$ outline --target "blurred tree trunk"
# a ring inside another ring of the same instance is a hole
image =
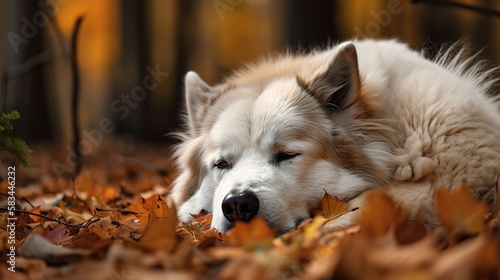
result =
[[[146,1],[121,1],[122,22],[121,45],[123,46],[118,63],[117,72],[117,79],[115,85],[115,100],[122,100],[122,95],[130,95],[133,88],[142,84],[143,77],[147,74],[145,69],[148,64],[149,40],[148,27],[146,19]],[[116,132],[119,134],[131,134],[138,138],[144,138],[147,131],[146,117],[147,111],[146,102],[138,102],[136,107],[129,107],[129,112],[123,120],[118,119]]]
[[[333,40],[339,37],[334,28],[334,19],[335,15],[334,10],[334,5],[336,5],[336,1],[289,1],[287,7],[288,16],[287,17],[287,33],[287,38],[291,50],[297,50],[314,48],[319,47],[326,47],[327,40]]]
[[[5,13],[7,25],[6,34],[13,36],[19,36],[24,38],[22,43],[15,43],[14,39],[7,38],[6,47],[7,60],[6,69],[9,73],[7,78],[8,80],[6,96],[6,103],[4,107],[6,111],[17,110],[21,113],[21,119],[15,122],[15,133],[20,137],[28,141],[37,140],[52,140],[52,135],[48,120],[47,107],[47,103],[43,73],[45,65],[39,63],[30,68],[30,63],[39,60],[43,60],[47,61],[47,56],[42,54],[46,51],[43,48],[43,36],[44,30],[33,23],[33,15],[38,12],[40,8],[37,1],[17,0],[9,0],[6,6],[8,10]]]

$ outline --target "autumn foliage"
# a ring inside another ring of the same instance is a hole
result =
[[[17,200],[19,212],[16,227],[17,261],[15,274],[8,271],[4,252],[8,251],[6,224],[7,212],[0,212],[0,248],[2,252],[0,267],[0,279],[331,279],[498,279],[500,275],[500,228],[496,213],[489,213],[486,206],[475,200],[465,185],[454,189],[438,188],[435,194],[435,206],[442,224],[426,224],[421,214],[411,219],[406,209],[396,204],[382,191],[371,194],[365,207],[356,210],[348,209],[346,203],[326,193],[314,213],[314,217],[305,221],[295,230],[278,236],[260,217],[247,223],[239,222],[227,233],[222,234],[210,228],[211,213],[193,215],[194,221],[188,224],[178,222],[174,205],[168,195],[173,175],[164,176],[141,168],[135,164],[123,163],[114,170],[89,168],[73,181],[61,180],[45,175],[35,178],[29,186],[17,192],[27,200]],[[323,226],[350,211],[359,211],[359,225],[342,231],[332,231]],[[0,192],[5,192],[6,186],[4,181],[0,186]]]

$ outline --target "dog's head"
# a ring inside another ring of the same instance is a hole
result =
[[[325,191],[342,199],[349,199],[385,179],[388,152],[382,141],[372,141],[384,133],[365,120],[373,113],[375,106],[363,92],[358,67],[356,51],[353,45],[347,44],[338,47],[323,65],[308,77],[301,77],[292,69],[271,71],[267,74],[260,72],[258,68],[238,75],[247,79],[236,78],[218,86],[212,87],[203,82],[195,72],[189,72],[186,77],[186,95],[188,131],[182,135],[182,141],[176,152],[180,174],[175,183],[173,191],[173,199],[179,207],[180,220],[188,221],[202,209],[213,213],[212,226],[222,232],[230,228],[234,221],[247,221],[256,216],[262,216],[270,226],[283,232],[293,228],[304,219],[310,216],[311,209],[317,206]]]

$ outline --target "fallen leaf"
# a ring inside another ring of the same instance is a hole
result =
[[[165,200],[162,196],[158,195],[154,196],[149,197],[151,198],[146,199],[142,199],[143,206],[144,208],[150,216],[152,218],[161,218],[168,217],[172,211],[171,210],[171,209],[167,204]]]
[[[70,240],[74,237],[72,236],[71,236],[67,226],[60,224],[56,225],[53,229],[48,228],[44,233],[44,237],[48,240],[55,244],[59,244]]]
[[[168,205],[163,197],[157,194],[150,197],[146,199],[140,196],[139,195],[140,200],[132,202],[126,210],[132,212],[136,213],[135,215],[139,220],[141,224],[146,225],[150,219],[155,218],[161,218],[168,217],[171,212]]]
[[[175,231],[175,227],[177,223],[176,219],[170,218],[157,218],[151,220],[145,232],[139,240],[139,244],[151,250],[159,250],[170,251],[174,247],[177,242]]]
[[[435,279],[486,279],[498,279],[499,275],[500,257],[498,243],[494,241],[490,235],[486,233],[482,233],[478,237],[464,241],[445,251],[436,261],[433,267],[432,272]]]
[[[176,229],[176,234],[184,238],[186,237],[190,238],[193,243],[197,244],[201,243],[210,238],[216,238],[216,230],[211,228],[212,214],[205,211],[199,214],[190,214],[193,218],[193,223],[182,223],[182,225]]]
[[[312,222],[304,227],[304,241],[307,242],[312,242],[317,236],[321,234],[320,228],[328,221],[328,218],[327,218],[320,216],[315,216],[317,217],[313,218]]]
[[[119,193],[116,188],[112,187],[106,187],[104,190],[103,194],[102,192],[101,198],[105,201],[109,201],[115,198],[119,195]]]
[[[43,259],[47,264],[65,264],[80,260],[84,257],[89,255],[89,251],[81,249],[72,249],[58,246],[46,239],[41,236],[37,235],[29,235],[24,241],[20,248],[20,255],[27,258]]]
[[[429,236],[417,242],[409,244],[401,245],[395,242],[389,242],[373,250],[367,252],[369,261],[373,266],[377,267],[377,270],[382,271],[391,271],[395,272],[404,271],[412,271],[418,269],[428,269],[434,262],[440,252],[435,246],[438,238],[435,236]]]
[[[52,217],[56,218],[60,218],[64,221],[71,224],[81,224],[87,221],[92,218],[92,215],[88,212],[78,208],[78,207],[67,208],[65,205],[57,207],[57,206],[52,207],[49,213]],[[78,212],[74,211],[72,210],[77,210]],[[64,217],[64,219],[61,218]]]
[[[210,213],[204,210],[203,210],[198,214],[190,214],[193,218],[194,222],[200,223],[202,224],[211,223],[212,217],[212,213]]]
[[[234,245],[243,245],[251,247],[266,247],[270,246],[274,237],[277,232],[270,228],[262,217],[256,217],[248,222],[236,221],[232,229],[231,229],[222,236],[224,242]]]
[[[407,244],[412,243],[421,239],[425,237],[427,233],[427,231],[423,217],[420,211],[414,220],[406,219],[400,223],[396,225],[394,235],[395,233],[395,237],[399,244]]]
[[[348,207],[346,202],[341,200],[336,197],[332,196],[325,191],[325,194],[321,200],[319,209],[314,209],[313,211],[316,216],[319,215],[323,216],[324,218],[333,219],[338,216],[348,212]]]
[[[333,275],[330,277],[324,277],[324,279],[330,278],[331,279],[369,279],[366,275],[373,275],[373,267],[369,265],[367,257],[367,252],[373,250],[373,243],[369,239],[364,236],[346,236],[340,243],[338,249],[338,253],[340,257],[336,260],[335,267],[333,270]]]
[[[266,268],[265,264],[261,260],[261,256],[241,254],[239,256],[229,259],[226,265],[220,270],[218,277],[220,279],[242,279],[249,280],[272,279],[266,276]]]
[[[143,201],[144,209],[149,215],[148,225],[139,241],[139,244],[151,250],[158,250],[169,251],[174,247],[177,242],[177,238],[175,233],[177,224],[177,213],[174,204],[170,202],[170,207],[167,203],[160,195],[156,196],[152,196],[150,199]]]
[[[35,215],[29,215],[30,218],[35,222],[39,222],[43,219],[39,216]],[[29,212],[36,214],[41,214],[40,206],[38,206],[36,207]]]
[[[436,212],[442,223],[448,230],[456,230],[462,233],[472,235],[481,232],[485,227],[485,217],[487,213],[487,206],[476,200],[465,184],[454,190],[444,188],[440,188],[435,191],[434,197]]]
[[[387,234],[391,228],[407,220],[408,214],[404,208],[396,204],[384,191],[375,191],[367,194],[365,205],[361,207],[358,222],[361,227],[361,234],[371,237],[381,237]]]

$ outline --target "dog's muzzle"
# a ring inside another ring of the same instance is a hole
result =
[[[232,223],[235,221],[243,221],[247,222],[251,220],[255,216],[256,216],[259,210],[259,200],[256,195],[252,192],[248,191],[242,192],[230,192],[224,199],[222,203],[222,207],[223,213],[225,217],[228,221]]]

